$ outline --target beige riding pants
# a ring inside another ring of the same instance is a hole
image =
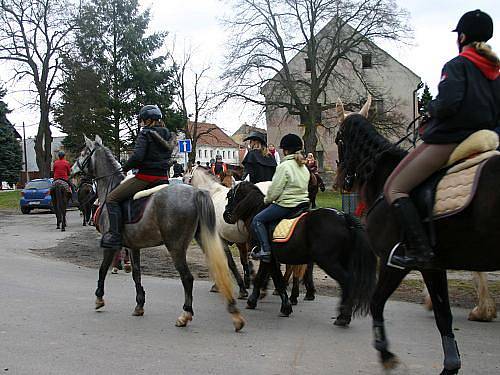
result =
[[[127,180],[119,185],[109,193],[106,199],[106,202],[113,203],[120,203],[132,197],[138,192],[144,190],[152,184],[134,177]]]
[[[394,170],[386,181],[384,188],[384,196],[390,205],[396,200],[403,197],[408,197],[411,191],[435,172],[444,167],[454,149],[456,148],[457,144],[431,144],[423,143],[418,146],[403,159]]]

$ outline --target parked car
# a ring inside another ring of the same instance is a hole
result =
[[[25,187],[21,192],[20,206],[22,214],[29,214],[32,209],[52,209],[51,205],[51,201],[50,189],[52,182],[52,178],[46,178],[44,179],[35,179],[28,182]]]

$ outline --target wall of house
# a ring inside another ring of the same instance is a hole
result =
[[[203,165],[216,157],[217,154],[221,155],[223,162],[230,164],[239,164],[240,160],[239,155],[239,149],[235,147],[218,147],[203,145],[197,145],[195,161],[200,161],[202,165]],[[177,153],[176,157],[179,163],[184,163],[184,154]]]

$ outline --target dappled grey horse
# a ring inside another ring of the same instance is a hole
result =
[[[180,327],[186,326],[193,316],[192,301],[193,278],[186,260],[186,251],[192,240],[196,239],[206,256],[210,272],[219,290],[226,299],[236,332],[246,324],[236,305],[233,295],[233,288],[222,244],[216,230],[216,220],[214,207],[208,192],[183,184],[167,187],[155,193],[151,198],[140,221],[135,224],[125,224],[123,232],[124,246],[131,250],[132,272],[136,290],[136,305],[133,315],[141,317],[144,313],[145,293],[141,283],[140,258],[140,249],[164,244],[171,255],[176,269],[180,275],[185,294],[183,312],[176,321],[176,325]],[[85,137],[86,146],[73,167],[72,174],[82,172],[96,179],[99,202],[105,202],[107,194],[124,179],[120,165],[115,159],[109,149],[103,146],[101,138],[96,135],[95,142]],[[100,267],[96,293],[96,310],[104,306],[104,281],[116,250],[103,249],[104,258]],[[101,232],[107,231],[109,225],[107,211],[103,209],[97,224]]]

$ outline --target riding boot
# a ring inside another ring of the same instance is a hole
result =
[[[404,256],[394,255],[391,260],[392,263],[398,266],[406,268],[428,268],[430,263],[434,257],[434,253],[430,245],[426,234],[422,226],[421,221],[415,206],[409,197],[402,197],[393,202],[392,207],[395,217],[402,227],[405,240],[405,245],[406,251]]]
[[[262,223],[258,222],[254,224],[254,233],[258,241],[259,245],[253,249],[251,255],[253,259],[259,260],[268,263],[271,259],[271,249],[268,238],[268,234],[266,226]]]
[[[120,204],[116,203],[111,203],[107,202],[106,205],[108,213],[109,221],[109,231],[102,236],[101,243],[101,247],[106,248],[117,249],[121,249],[122,245],[122,213]]]

